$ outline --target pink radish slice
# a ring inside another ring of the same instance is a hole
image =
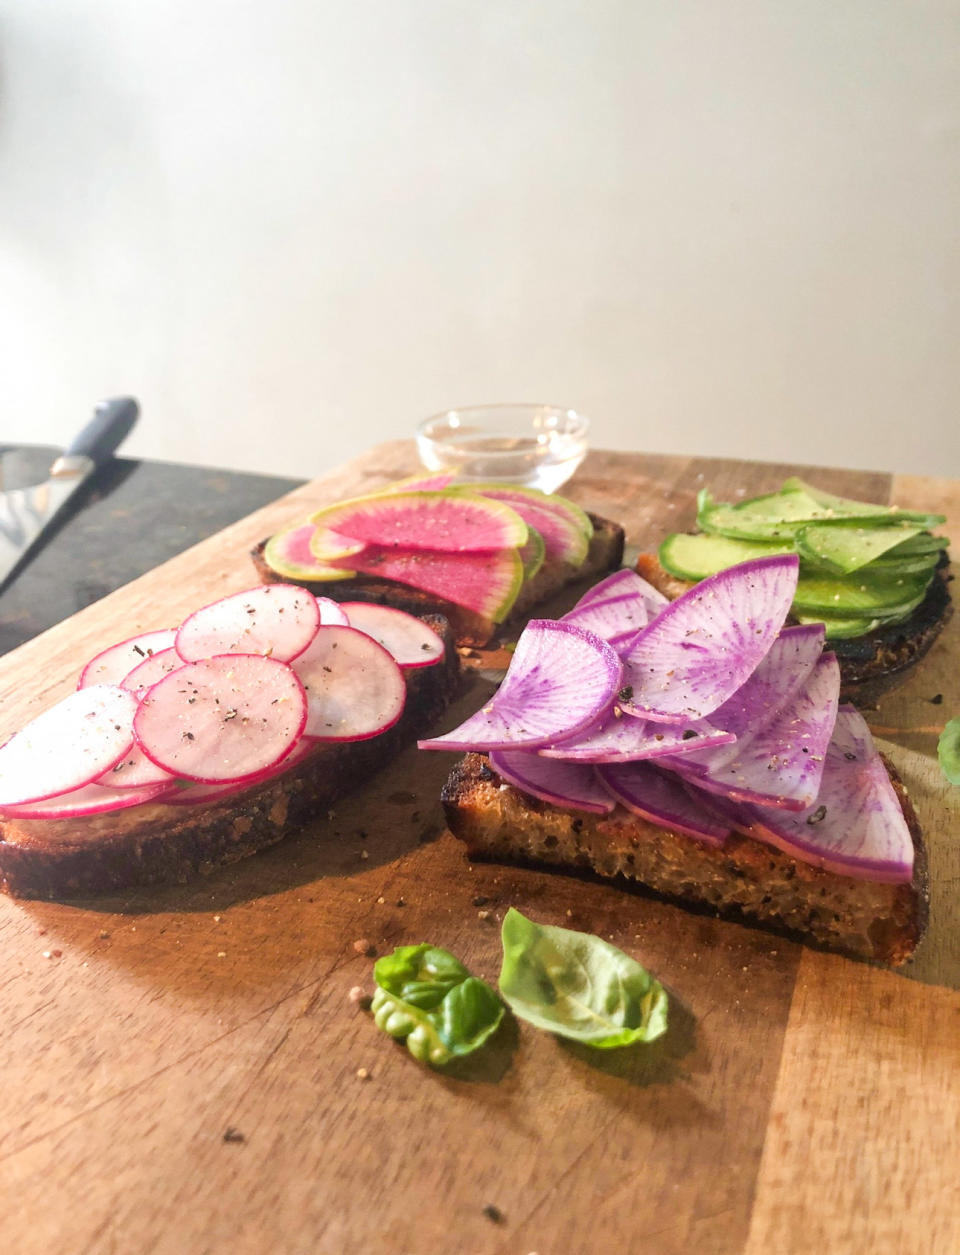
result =
[[[66,819],[99,814],[162,800],[171,786],[167,784],[156,784],[135,789],[119,790],[93,782],[51,799],[2,807],[4,817],[20,819]]]
[[[562,617],[562,621],[572,623],[592,632],[611,643],[616,648],[621,643],[633,640],[639,630],[646,626],[648,617],[644,602],[639,598],[628,594],[623,596],[593,602],[585,606],[576,607]]]
[[[329,529],[366,544],[406,550],[425,550],[452,553],[482,552],[520,547],[527,541],[527,525],[516,511],[504,503],[466,492],[450,495],[428,492],[392,492],[358,498],[321,510],[312,517],[321,529]],[[311,547],[318,557],[325,558],[312,540]]]
[[[342,604],[349,625],[373,638],[391,654],[401,668],[418,668],[435,664],[444,656],[444,644],[440,636],[419,619],[407,613],[390,607],[360,602],[351,602]]]
[[[600,814],[610,813],[615,807],[614,799],[598,780],[595,769],[587,764],[562,764],[541,758],[533,752],[520,750],[491,751],[489,758],[491,768],[508,784],[539,799],[566,809],[574,809]]]
[[[306,693],[307,716],[303,731],[305,737],[328,741],[351,741],[368,739],[387,730],[401,717],[406,698],[406,685],[399,667],[386,649],[365,633],[354,628],[330,625],[321,627],[309,648],[293,665]]]
[[[320,625],[332,625],[349,626],[349,621],[347,615],[339,603],[327,597],[317,596],[316,599],[320,615]]]
[[[489,703],[457,728],[442,736],[420,742],[421,748],[454,750],[532,748],[552,744],[593,724],[612,701],[621,683],[621,663],[612,647],[597,636],[571,624],[546,620],[532,620],[521,634],[505,678]]]
[[[834,736],[830,744],[819,794],[811,807],[800,813],[764,810],[754,806],[743,807],[745,815],[752,821],[751,834],[799,859],[839,874],[867,880],[898,883],[912,880],[915,849],[897,797],[862,716],[850,706],[839,710]]]
[[[173,646],[153,654],[136,665],[120,682],[122,686],[140,696],[166,675],[184,665],[183,660]]]
[[[173,774],[149,760],[137,744],[112,768],[99,777],[95,783],[101,786],[123,790],[131,788],[143,788],[159,784],[170,783],[176,779]]]
[[[618,717],[614,714],[599,727],[538,751],[541,756],[572,762],[612,763],[691,755],[704,747],[726,746],[735,740],[733,734],[704,721],[673,725],[649,723],[629,716]]]
[[[77,688],[84,688],[97,683],[120,684],[131,670],[150,656],[173,646],[176,633],[170,628],[140,634],[111,646],[94,657],[81,671]]]
[[[300,736],[306,717],[306,698],[300,681],[286,663],[260,655],[222,654],[192,662],[163,678],[142,698],[133,721],[137,741],[149,759],[178,777],[205,782],[241,781],[257,776],[285,756]]]
[[[134,695],[116,685],[96,684],[79,689],[37,717],[10,738],[0,749],[0,808],[46,799],[70,792],[94,781],[129,751],[133,740],[132,724],[137,705]]]
[[[295,585],[273,584],[255,588],[223,598],[191,614],[178,628],[175,644],[180,657],[189,662],[229,653],[262,654],[282,662],[288,662],[300,655],[309,645],[320,625],[321,613],[315,595]]]
[[[660,771],[653,765],[643,762],[608,765],[597,768],[600,781],[613,797],[632,812],[662,827],[685,833],[715,845],[721,845],[731,831],[729,825],[722,823],[695,803],[680,781]]]
[[[627,595],[633,595],[642,600],[647,611],[648,619],[652,620],[669,603],[669,599],[632,569],[626,568],[614,572],[600,581],[584,594],[576,604],[574,610],[588,606],[596,602]]]
[[[771,647],[786,619],[797,585],[798,558],[794,554],[763,557],[724,570],[698,584],[664,608],[648,627],[643,629],[624,655],[624,682],[633,689],[633,699],[623,707],[640,717],[666,722],[706,717],[723,704],[748,678]]]

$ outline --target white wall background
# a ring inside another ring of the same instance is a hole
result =
[[[960,2],[900,0],[0,0],[0,440],[65,441],[99,396],[129,390],[143,399],[144,417],[127,450],[140,455],[304,475],[319,473],[376,440],[409,433],[420,416],[460,403],[517,399],[556,401],[592,415],[597,445],[805,461],[960,475]]]

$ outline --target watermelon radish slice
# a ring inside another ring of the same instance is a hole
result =
[[[546,552],[544,541],[539,531],[528,525],[528,535],[526,543],[518,549],[523,566],[523,574],[524,580],[529,581],[539,572],[545,560]]]
[[[715,845],[721,845],[730,832],[730,827],[697,805],[680,781],[660,771],[654,766],[644,761],[620,764],[610,764],[597,769],[600,781],[613,797],[632,812],[662,827],[687,834]]]
[[[318,596],[316,600],[320,614],[320,625],[332,625],[347,626],[349,622],[347,615],[338,602],[326,597]]]
[[[141,696],[149,688],[167,674],[183,665],[183,660],[172,645],[170,648],[159,650],[137,664],[120,682],[123,687]]]
[[[156,784],[128,790],[115,789],[93,782],[50,799],[11,806],[4,806],[2,812],[5,818],[28,819],[68,819],[105,813],[137,806],[149,802],[165,800],[165,796],[171,789],[171,783]]]
[[[184,662],[193,662],[221,654],[263,654],[283,662],[293,660],[307,648],[320,626],[320,610],[316,598],[310,593],[294,585],[270,584],[228,596],[206,606],[187,617],[177,630],[175,646]]]
[[[599,727],[538,751],[541,756],[572,762],[608,763],[687,756],[706,747],[727,746],[735,741],[733,733],[714,727],[705,721],[674,725],[650,723],[628,716],[617,717],[615,712]]]
[[[489,703],[457,728],[442,736],[420,742],[421,748],[455,750],[533,748],[548,745],[592,725],[612,701],[620,685],[622,669],[619,658],[607,642],[575,625],[547,620],[532,620],[521,634],[505,678]]]
[[[410,669],[433,665],[443,658],[445,650],[443,640],[419,618],[391,607],[359,602],[343,603],[346,623],[371,637],[388,651],[402,669]]]
[[[527,527],[520,515],[506,504],[470,493],[405,492],[383,494],[359,498],[324,509],[313,516],[313,521],[320,526],[372,545],[409,551],[425,550],[448,553],[486,552],[520,547],[527,541]]]
[[[307,651],[293,663],[293,668],[306,693],[307,715],[303,730],[304,737],[327,741],[354,741],[372,738],[392,727],[402,715],[406,697],[406,687],[400,667],[387,650],[370,636],[353,627],[327,626],[320,629]]]
[[[35,718],[0,747],[0,806],[6,813],[14,805],[43,800],[71,792],[89,784],[115,765],[130,749],[133,739],[132,725],[137,707],[136,696],[113,684],[93,684],[77,690]]]
[[[575,809],[600,814],[610,813],[615,807],[615,801],[597,778],[595,768],[587,764],[562,764],[538,757],[536,753],[520,750],[491,751],[489,758],[491,768],[508,784],[534,797],[566,809]]]
[[[282,759],[299,738],[306,719],[307,703],[302,684],[287,663],[263,655],[226,653],[194,661],[163,678],[143,696],[134,718],[134,729],[139,745],[150,760],[178,777],[206,782],[239,781],[253,778]],[[349,629],[325,628],[328,633]]]
[[[370,546],[352,560],[357,569],[368,576],[391,580],[423,591],[466,608],[494,622],[500,622],[510,613],[523,582],[523,566],[517,548],[481,554],[434,553],[426,551],[406,551]]]
[[[586,558],[593,529],[590,519],[580,508],[562,498],[549,496],[532,489],[490,483],[452,489],[451,494],[479,493],[485,499],[507,505],[519,515],[527,525],[540,533],[544,542],[547,560],[564,562],[578,568]]]
[[[136,666],[156,653],[172,647],[175,639],[175,630],[167,629],[143,633],[111,646],[94,657],[81,671],[77,688],[84,688],[94,684],[121,684],[128,673]]]
[[[647,609],[642,599],[628,594],[576,607],[562,617],[563,621],[576,624],[610,642],[615,648],[633,640],[640,629],[646,626],[648,619]]]
[[[828,750],[820,790],[812,806],[798,813],[747,806],[742,809],[751,823],[751,834],[802,860],[838,874],[875,881],[898,883],[912,880],[914,852],[911,836],[896,794],[861,714],[847,705],[838,712],[834,734]]]
[[[576,604],[574,610],[588,606],[598,601],[603,601],[630,594],[643,600],[650,622],[670,600],[636,572],[628,568],[623,568],[612,573],[600,581],[584,594]]]
[[[310,550],[314,557],[324,562],[332,562],[347,565],[350,557],[365,548],[365,541],[350,538],[325,527],[314,524],[313,533],[309,540]]]
[[[703,718],[717,709],[747,680],[776,639],[788,613],[797,584],[798,562],[796,555],[772,555],[728,568],[700,583],[666,606],[647,628],[643,629],[624,656],[624,682],[634,692],[623,708],[640,717],[666,722]]]
[[[317,530],[316,525],[310,520],[275,534],[266,543],[263,556],[268,566],[279,575],[290,580],[330,581],[334,582],[355,577],[355,571],[339,569],[315,558],[310,547],[310,542]]]

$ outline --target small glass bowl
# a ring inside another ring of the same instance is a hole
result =
[[[584,459],[588,446],[589,419],[575,411],[551,406],[519,403],[481,406],[451,410],[427,419],[418,426],[416,438],[419,455],[424,466],[433,471],[455,471],[459,480],[476,482],[492,480],[529,486],[552,493],[571,477]]]

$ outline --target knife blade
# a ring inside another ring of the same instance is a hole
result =
[[[9,490],[0,494],[0,591],[6,585],[32,552],[40,538],[72,496],[103,462],[108,460],[133,428],[139,414],[139,403],[132,397],[119,397],[100,402],[96,407],[92,418],[50,468],[48,478],[45,482],[25,488]]]

